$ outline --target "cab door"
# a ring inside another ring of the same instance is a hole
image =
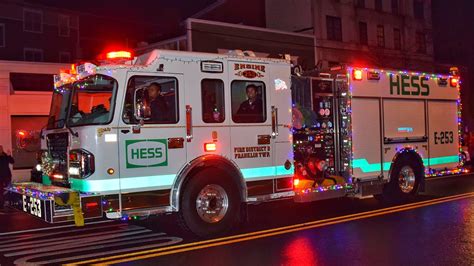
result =
[[[249,197],[274,193],[274,180],[276,172],[274,165],[274,158],[275,140],[272,135],[272,103],[269,82],[267,70],[268,64],[243,62],[237,61],[228,61],[230,89],[229,97],[231,119],[230,123],[231,127],[230,133],[231,137],[231,157],[240,169],[247,184],[248,194]]]
[[[184,80],[181,74],[152,73],[148,74],[140,73],[129,73],[127,81],[127,90],[124,101],[124,113],[119,125],[120,187],[122,193],[140,192],[149,191],[169,192],[179,170],[186,162],[186,141],[184,97]],[[155,88],[159,87],[158,93]]]

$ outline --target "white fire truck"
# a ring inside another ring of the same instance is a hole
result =
[[[454,72],[449,75],[437,75],[388,70],[347,67],[318,72],[310,77],[292,76],[290,60],[253,57],[252,53],[227,55],[156,50],[134,58],[126,51],[110,52],[101,65],[86,63],[60,74],[56,79],[49,121],[42,133],[42,183],[16,183],[9,188],[17,208],[51,222],[65,222],[82,215],[86,219],[102,217],[127,220],[150,215],[175,212],[184,226],[198,236],[208,236],[229,230],[244,217],[247,204],[290,198],[300,202],[347,196],[360,197],[371,195],[390,200],[406,199],[423,190],[426,176],[464,172],[460,158],[459,132],[460,124],[459,76]],[[311,160],[317,167],[306,167]]]

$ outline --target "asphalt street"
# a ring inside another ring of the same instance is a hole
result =
[[[176,226],[173,215],[157,217],[128,224],[114,221],[98,220],[80,229],[68,224],[49,225],[16,210],[10,210],[0,213],[0,265],[32,263],[36,264],[95,263],[134,265],[336,265],[416,265],[474,265],[474,174],[434,179],[427,182],[426,192],[415,203],[395,206],[380,203],[373,198],[361,199],[344,198],[297,205],[291,201],[280,201],[250,206],[248,221],[240,228],[225,237],[201,241],[187,235]]]

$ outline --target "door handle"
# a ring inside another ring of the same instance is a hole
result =
[[[271,133],[272,138],[276,138],[277,135],[278,137],[278,108],[277,108],[274,106],[271,107],[272,119],[272,135]]]
[[[127,129],[124,129],[120,131],[124,134],[126,134],[130,132],[131,131]]]
[[[186,138],[187,142],[191,142],[191,141],[193,137],[192,118],[192,109],[191,105],[186,105]]]

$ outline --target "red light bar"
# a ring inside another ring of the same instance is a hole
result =
[[[132,57],[131,52],[127,51],[112,51],[107,53],[106,56],[107,59],[131,59]]]

